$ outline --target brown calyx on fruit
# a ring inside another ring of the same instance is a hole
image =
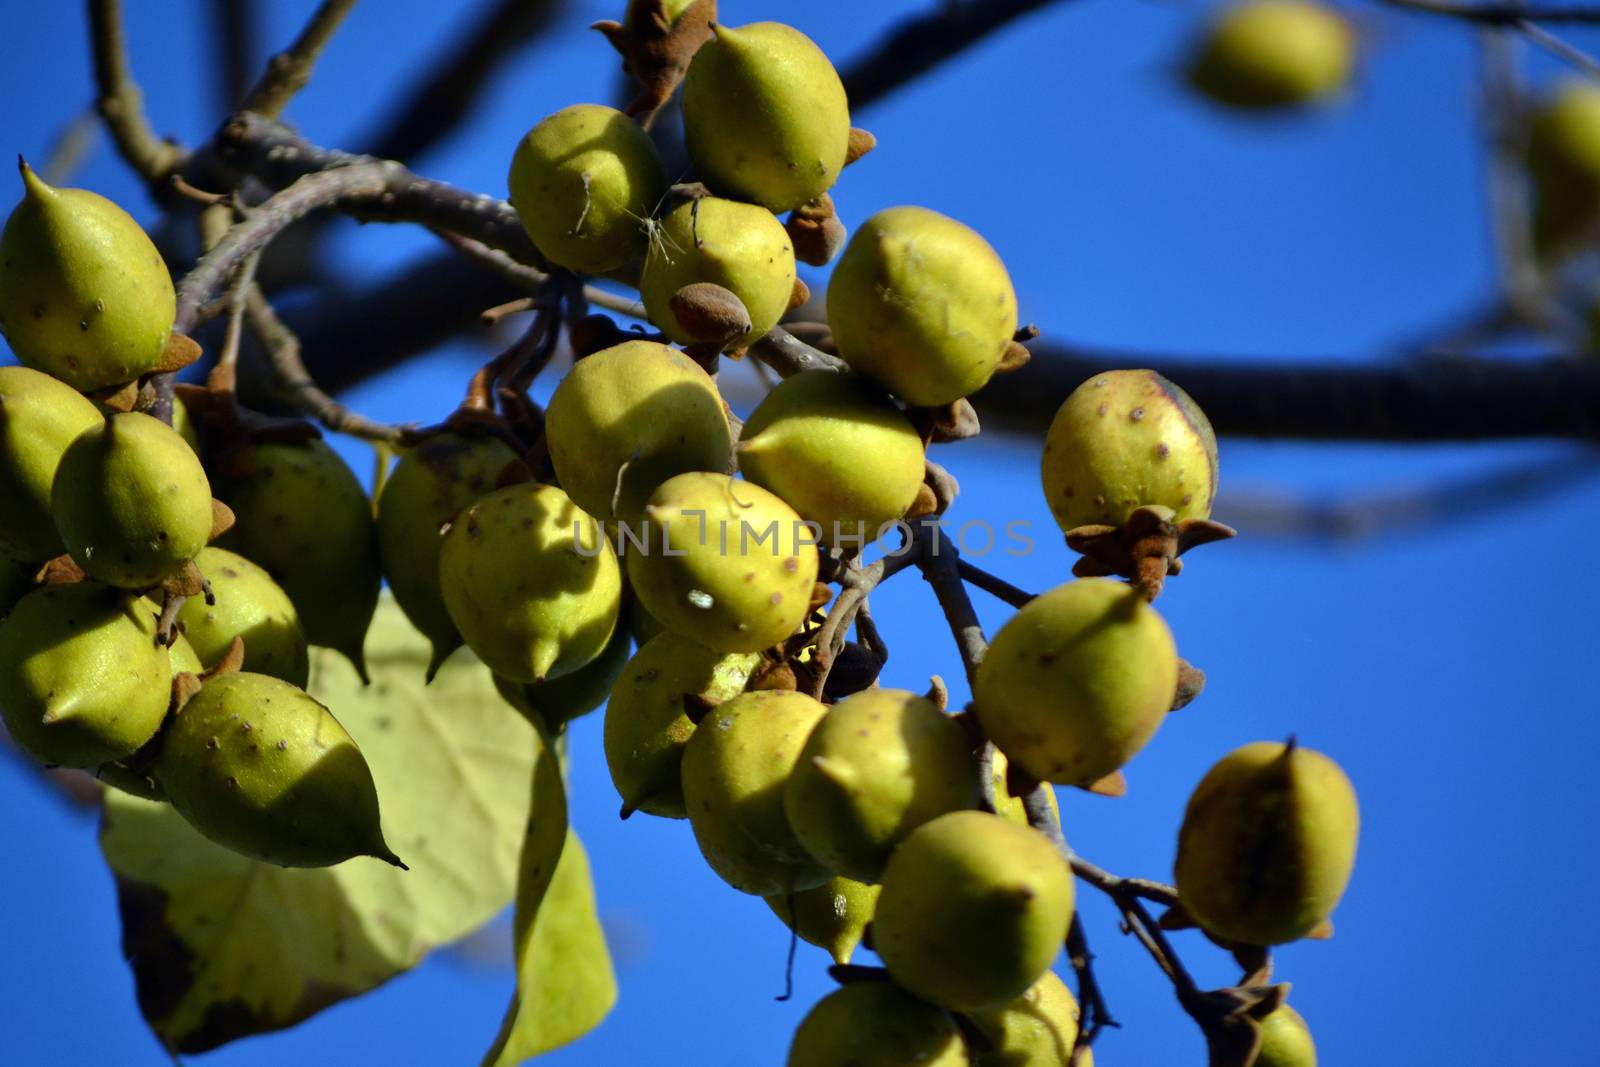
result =
[[[638,120],[643,128],[649,129],[661,107],[669,100],[683,78],[694,55],[711,36],[711,27],[717,16],[717,0],[695,0],[674,19],[668,15],[664,0],[640,0],[635,7],[631,27],[611,19],[597,22],[590,27],[602,33],[623,58],[624,68],[640,83],[641,91],[623,110]]]
[[[1077,527],[1066,532],[1066,544],[1084,556],[1072,568],[1076,577],[1101,577],[1114,575],[1126,578],[1151,602],[1162,590],[1166,576],[1181,573],[1181,555],[1196,546],[1237,536],[1232,528],[1208,519],[1173,521],[1175,514],[1171,509],[1157,505],[1146,505],[1135,510],[1121,526],[1093,524]]]

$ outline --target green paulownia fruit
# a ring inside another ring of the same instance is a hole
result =
[[[728,343],[732,349],[748,344],[775,327],[789,305],[796,277],[794,252],[788,233],[772,213],[758,206],[712,197],[685,201],[664,216],[651,240],[640,282],[640,294],[651,322],[679,344],[690,344],[697,339],[679,320],[670,303],[680,288],[696,283],[714,283],[732,292],[743,303],[751,322],[750,331]]]
[[[1047,971],[1022,996],[1000,1007],[968,1013],[967,1018],[988,1041],[990,1047],[974,1054],[974,1067],[1068,1067],[1079,1030],[1080,1012],[1077,1001],[1065,984],[1053,971]],[[1092,1067],[1092,1051],[1086,1067]]]
[[[976,807],[980,799],[978,764],[970,737],[958,722],[929,700],[904,690],[872,688],[854,694],[833,705],[809,738],[785,790],[785,809],[791,826],[808,852],[836,873],[870,884],[879,880],[893,848],[919,826],[947,812]]]
[[[387,479],[377,501],[377,542],[382,569],[396,600],[414,627],[432,642],[433,652],[426,674],[430,681],[446,658],[461,644],[461,636],[450,619],[441,588],[439,562],[445,527],[460,512],[492,491],[502,470],[519,458],[513,448],[494,436],[445,432],[426,438],[404,453]]]
[[[62,455],[77,436],[104,421],[94,405],[75,390],[46,374],[22,366],[0,367],[0,502],[0,556],[27,563],[41,563],[66,552],[50,513],[52,484]]]
[[[720,474],[698,472],[676,476],[658,487],[645,506],[644,544],[629,549],[626,560],[632,588],[649,613],[670,630],[721,652],[751,652],[766,649],[793,634],[807,615],[819,565],[812,532],[785,502],[758,486]]]
[[[814,888],[792,893],[779,893],[764,898],[772,911],[803,940],[827,950],[836,964],[847,964],[861,941],[867,924],[871,922],[881,887],[837,876]]]
[[[552,732],[561,729],[565,724],[602,706],[629,660],[632,643],[630,630],[624,621],[619,620],[612,637],[603,650],[594,660],[569,674],[539,683],[521,683],[496,675],[494,681],[503,698],[532,722]]]
[[[163,422],[140,412],[117,413],[79,435],[62,455],[52,487],[51,506],[58,532],[74,561],[93,579],[122,588],[141,589],[155,585],[193,559],[208,542],[214,519],[211,487],[198,457],[180,435]]]
[[[1188,68],[1189,83],[1215,102],[1231,108],[1262,110],[1290,108],[1328,99],[1347,83],[1354,63],[1355,37],[1352,29],[1336,11],[1310,0],[1243,0],[1223,12],[1207,34]]]
[[[1291,744],[1256,742],[1232,751],[1208,772],[1191,796],[1179,834],[1174,880],[1184,908],[1204,929],[1217,937],[1250,945],[1281,945],[1308,935],[1329,917],[1346,889],[1354,864],[1360,819],[1353,787],[1337,764],[1323,754]]]
[[[404,867],[385,842],[380,825],[379,802],[371,771],[355,742],[325,707],[295,686],[263,674],[235,673],[211,679],[172,716],[153,773],[174,807],[205,837],[252,858],[288,867],[323,867],[365,854]]]
[[[121,384],[147,374],[159,364],[176,318],[175,289],[159,252],[140,226],[115,203],[88,190],[52,188],[21,162],[24,198],[10,215],[0,240],[0,328],[21,363],[48,373],[85,393]]]
[[[953,219],[921,207],[904,206],[886,209],[868,219],[852,237],[832,274],[827,295],[828,319],[840,355],[856,371],[876,381],[910,405],[933,407],[949,404],[981,388],[993,374],[1017,330],[1017,302],[1008,272],[996,252],[979,234]]]
[[[382,582],[371,503],[353,472],[325,442],[316,440],[293,444],[257,444],[252,447],[253,464],[250,473],[221,486],[238,522],[219,543],[265,568],[292,599],[309,643],[334,649],[347,657],[366,681],[363,646],[376,606]]]
[[[1571,78],[1563,83],[1533,111],[1528,131],[1527,162],[1534,191],[1534,232],[1541,251],[1556,252],[1600,218],[1600,89],[1591,78]]]
[[[303,688],[310,674],[307,641],[292,601],[264,569],[242,556],[213,546],[203,549],[195,558],[202,575],[210,582],[214,603],[208,605],[204,597],[191,597],[183,604],[178,616],[185,638],[204,667],[214,667],[226,654],[235,636],[244,640],[243,670],[275,677]]]
[[[714,37],[697,51],[684,79],[682,105],[686,145],[700,178],[715,191],[782,213],[822,195],[835,183],[844,165],[849,143],[850,115],[844,87],[833,65],[811,39],[788,25],[763,21],[737,28],[713,24]]]
[[[535,246],[553,263],[581,273],[602,273],[617,269],[642,256],[646,249],[646,221],[652,216],[666,190],[665,176],[654,143],[635,121],[618,110],[601,105],[581,104],[567,107],[543,119],[522,138],[512,160],[508,181],[511,202]]]
[[[1174,521],[1209,518],[1218,483],[1218,455],[1216,437],[1205,414],[1182,389],[1152,370],[1119,370],[1098,374],[1078,386],[1060,406],[1048,430],[1041,461],[1041,481],[1052,513],[1063,532],[1088,524],[1122,525],[1133,511],[1144,505],[1161,505],[1175,512]]]
[[[597,522],[555,487],[525,482],[498,490],[461,512],[446,535],[440,558],[440,577],[448,613],[468,645],[491,670],[516,682],[540,682],[570,674],[595,659],[611,640],[620,613],[621,577],[615,553]]]
[[[785,786],[809,734],[827,710],[820,702],[798,691],[745,692],[711,710],[690,738],[683,752],[682,781],[685,806],[697,842],[706,861],[722,879],[739,891],[762,896],[801,891],[821,885],[832,875],[802,847],[787,819],[783,802]]]
[[[819,1001],[801,1022],[796,1031],[787,1060],[787,1067],[907,1067],[968,1067],[972,1064],[956,1024],[948,1014],[887,981],[858,981],[841,987]]]
[[[1177,653],[1169,628],[1137,590],[1105,578],[1071,581],[1032,600],[1001,628],[979,667],[974,687],[974,699],[987,734],[1012,763],[1039,781],[1087,787],[1121,768],[1152,738],[1171,706],[1177,683]]]
[[[1282,1004],[1261,1020],[1262,1044],[1252,1067],[1317,1067],[1317,1056],[1315,1046],[1307,1024],[1297,1011],[1287,1004]]]
[[[153,737],[165,718],[171,696],[172,671],[167,653],[156,641],[157,616],[148,604],[121,591],[90,582],[73,585],[43,587],[26,594],[0,622],[0,711],[15,742],[44,764],[88,768],[130,756]]]
[[[853,375],[824,371],[802,371],[781,382],[761,402],[744,425],[738,449],[739,467],[747,479],[768,489],[790,504],[801,517],[819,524],[824,544],[846,547],[870,544],[887,525],[902,519],[915,501],[926,471],[923,441],[905,414],[864,381]]]
[[[1074,884],[1066,861],[1044,834],[982,811],[963,811],[946,814],[913,831],[895,850],[886,869],[873,927],[874,946],[894,980],[919,996],[952,1010],[969,1012],[1001,1006],[1023,995],[1048,969],[1060,951],[1074,910]]]
[[[611,691],[604,718],[604,749],[610,774],[623,803],[623,818],[637,810],[669,818],[686,818],[681,773],[683,750],[694,730],[697,715],[741,693],[761,657],[756,653],[719,653],[673,633],[661,633],[645,642],[626,666]]]
[[[713,379],[693,360],[678,350],[652,341],[628,341],[578,360],[553,393],[546,416],[545,431],[551,459],[560,484],[579,506],[598,518],[635,521],[648,496],[666,479],[689,471],[728,471],[731,460],[730,432],[726,410]]]

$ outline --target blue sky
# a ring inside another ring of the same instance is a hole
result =
[[[1251,535],[1201,551],[1158,603],[1186,656],[1209,672],[1208,690],[1129,766],[1130,796],[1117,802],[1063,792],[1065,830],[1079,851],[1115,871],[1167,878],[1183,801],[1210,763],[1242,742],[1291,734],[1340,760],[1355,781],[1365,818],[1356,872],[1332,941],[1286,947],[1278,963],[1328,1062],[1572,1062],[1600,1037],[1587,961],[1600,946],[1590,915],[1597,854],[1589,771],[1600,728],[1592,671],[1600,578],[1567,555],[1515,569],[1502,562],[1508,540],[1563,546],[1600,521],[1600,481],[1576,475],[1569,489],[1518,507],[1381,538],[1310,542]],[[1358,83],[1340,105],[1298,120],[1239,121],[1201,106],[1174,82],[1173,67],[1206,4],[1088,0],[1051,6],[857,117],[881,143],[835,190],[847,224],[894,203],[924,203],[984,232],[1012,268],[1024,316],[1060,342],[1222,355],[1371,360],[1482,305],[1495,287],[1475,111],[1478,52],[1470,29],[1355,3],[1365,52]],[[703,866],[685,824],[639,818],[620,824],[593,716],[572,728],[574,821],[588,844],[622,986],[618,1009],[593,1036],[548,1058],[549,1064],[778,1064],[800,1014],[829,987],[822,952],[802,945],[795,1002],[779,1004],[786,936],[761,902],[729,891]],[[139,1018],[118,948],[114,897],[87,818],[67,811],[35,776],[0,762],[0,1060],[31,1065],[167,1063]],[[470,1063],[492,1037],[511,982],[507,968],[449,954],[287,1033],[243,1042],[203,1058],[218,1065],[345,1062]],[[1219,519],[1263,496],[1321,502],[1417,489],[1572,451],[1552,442],[1420,448],[1224,441]],[[610,99],[616,59],[587,25],[621,5],[572,2],[559,30],[506,69],[473,119],[417,166],[430,174],[500,195],[514,140],[543,115],[569,103]],[[362,135],[475,5],[372,0],[359,6],[290,115],[314,141],[342,145]],[[81,5],[0,0],[0,149],[43,158],[53,135],[91,101]],[[1163,979],[1091,890],[1080,895],[1111,1007],[1126,1028],[1104,1035],[1099,1063],[1202,1063],[1199,1041]],[[1031,522],[1038,548],[1026,558],[990,557],[990,568],[1035,591],[1065,581],[1070,566],[1037,487],[1038,441],[1000,440],[941,449],[964,488],[953,518]],[[158,126],[194,143],[214,124],[201,3],[129,4],[132,55]],[[920,690],[936,672],[965,700],[959,663],[919,579],[907,573],[874,594],[874,612],[893,651],[884,684]],[[790,19],[842,63],[926,0],[797,4],[724,0],[726,20]],[[482,352],[461,344],[435,353],[349,394],[360,409],[397,422],[444,416]],[[343,226],[334,263],[354,277],[377,277],[437,243],[412,229]],[[102,141],[75,179],[150,219],[152,207]],[[1177,944],[1204,983],[1232,981],[1227,961],[1191,933]],[[312,3],[261,4],[272,44],[287,41]],[[979,592],[976,600],[991,633],[1008,611]],[[1542,58],[1528,63],[1536,82],[1558,72]]]

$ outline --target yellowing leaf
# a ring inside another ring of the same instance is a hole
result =
[[[431,686],[422,685],[430,645],[409,626],[392,600],[384,599],[369,635],[366,653],[374,683],[363,689],[348,663],[332,651],[314,649],[311,692],[326,704],[361,746],[376,779],[387,840],[411,868],[408,873],[367,857],[320,869],[286,869],[253,861],[203,839],[172,808],[112,791],[107,798],[100,846],[117,879],[125,951],[134,971],[141,1010],[158,1037],[175,1052],[199,1052],[247,1035],[287,1027],[340,1000],[362,993],[416,964],[431,948],[458,939],[492,917],[512,899],[529,807],[528,785],[538,744],[528,723],[498,697],[488,672],[463,649],[444,666]]]
[[[534,769],[532,807],[521,861],[515,927],[517,986],[495,1043],[483,1059],[483,1067],[510,1067],[577,1039],[596,1027],[615,1003],[617,991],[609,955],[597,914],[588,860],[577,835],[568,827],[564,788],[559,760],[549,744],[543,743]]]

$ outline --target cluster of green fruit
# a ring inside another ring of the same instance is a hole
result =
[[[161,365],[176,315],[173,285],[152,242],[118,206],[88,191],[51,188],[23,165],[25,195],[0,237],[0,326],[22,366],[0,367],[0,561],[0,711],[15,742],[45,764],[96,770],[109,782],[166,799],[205,835],[242,853],[285,865],[325,865],[363,854],[398,862],[382,839],[374,780],[357,747],[326,708],[307,695],[308,639],[329,643],[348,633],[356,650],[376,599],[380,577],[369,568],[370,597],[354,590],[363,536],[370,542],[371,512],[355,479],[320,441],[254,448],[223,490],[231,506],[213,500],[213,484],[191,438],[145,413],[119,409],[115,394]]]
[[[511,203],[551,265],[635,281],[660,340],[643,337],[579,355],[545,410],[537,449],[490,420],[457,419],[413,435],[373,506],[345,464],[303,427],[242,420],[230,397],[200,394],[205,456],[163,421],[115,406],[165,359],[175,316],[172,284],[146,235],[117,207],[87,191],[51,189],[33,175],[0,245],[0,325],[24,367],[0,369],[0,550],[10,562],[0,611],[0,708],[16,741],[44,763],[97,769],[110,782],[166,798],[208,837],[268,862],[316,866],[368,854],[399,863],[382,839],[371,771],[330,712],[305,693],[308,643],[342,650],[357,666],[382,581],[435,651],[430,673],[463,643],[494,673],[504,697],[546,731],[605,704],[604,750],[624,811],[687,819],[708,865],[736,890],[762,896],[791,929],[844,963],[865,940],[885,962],[883,979],[850,983],[818,1004],[798,1029],[790,1063],[1065,1064],[1078,1034],[1078,1005],[1052,969],[1074,917],[1075,885],[1067,857],[1030,823],[1021,793],[1041,783],[1108,790],[1165,719],[1180,684],[1176,645],[1145,587],[1085,576],[1036,597],[1005,623],[977,670],[969,715],[868,677],[829,703],[796,686],[830,592],[817,582],[899,522],[928,514],[926,416],[981,389],[1016,344],[1017,302],[1003,262],[977,232],[930,210],[898,206],[872,216],[845,244],[828,192],[858,147],[838,73],[808,37],[774,22],[731,28],[709,23],[683,74],[683,118],[699,185],[670,190],[652,142],[634,118],[595,104],[562,109],[526,134],[510,166]],[[1221,942],[1264,947],[1307,936],[1329,917],[1351,873],[1357,832],[1354,793],[1333,762],[1302,747],[1261,743],[1226,756],[1196,789],[1180,833],[1176,873],[1184,913]],[[1045,496],[1064,534],[1104,544],[1140,518],[1172,533],[1208,519],[1218,478],[1215,436],[1183,390],[1148,370],[1097,374],[1065,400],[1049,432],[1040,469]],[[828,286],[828,327],[845,369],[797,372],[773,389],[737,431],[708,366],[765,335],[798,298],[796,255],[822,266],[843,249]],[[1263,1065],[1311,1063],[1304,1025],[1285,1007],[1267,1019]],[[634,4],[664,33],[702,4]]]
[[[688,819],[707,864],[734,889],[763,897],[797,934],[845,962],[867,936],[889,980],[853,982],[822,1001],[799,1027],[790,1063],[1065,1063],[1077,1035],[1078,1005],[1051,969],[1073,918],[1074,882],[1065,858],[1028,821],[1008,781],[1092,787],[1115,775],[1153,736],[1173,703],[1179,664],[1170,631],[1136,588],[1102,579],[1073,581],[1030,602],[998,634],[976,677],[974,717],[995,747],[995,813],[982,809],[980,738],[934,699],[873,685],[828,704],[794,687],[793,675],[770,669],[814,624],[817,546],[789,541],[787,530],[815,522],[823,549],[849,553],[837,531],[873,531],[912,512],[925,466],[913,409],[948,405],[979,389],[1000,364],[1016,328],[1016,302],[1002,262],[974,232],[922,208],[895,208],[871,217],[846,246],[828,287],[828,326],[849,372],[801,371],[772,390],[733,444],[716,384],[691,357],[651,340],[636,340],[580,358],[553,395],[543,429],[561,489],[513,489],[470,506],[451,524],[441,565],[447,618],[499,675],[512,701],[554,723],[605,703],[605,753],[624,811]],[[703,185],[674,204],[650,140],[626,114],[595,105],[569,107],[538,124],[520,144],[510,172],[511,199],[540,251],[559,266],[637,278],[650,322],[689,350],[739,351],[780,320],[794,285],[794,243],[774,215],[825,197],[847,156],[848,114],[835,71],[814,44],[787,26],[716,27],[689,64],[682,99],[689,151]],[[1187,911],[1216,938],[1261,946],[1301,938],[1327,918],[1349,875],[1355,842],[1354,794],[1330,760],[1281,744],[1246,748],[1222,761],[1198,791],[1183,830],[1178,870]],[[1208,517],[1216,483],[1216,443],[1204,416],[1182,391],[1149,371],[1097,375],[1068,398],[1050,431],[1042,467],[1044,490],[1063,531],[1122,524],[1143,508],[1175,523]],[[625,571],[640,648],[630,660],[619,632]],[[602,530],[638,524],[644,536],[612,546]],[[1270,1035],[1296,1017],[1286,1007],[1272,1017]],[[751,545],[750,530],[780,533]],[[544,496],[530,511],[511,502]]]

